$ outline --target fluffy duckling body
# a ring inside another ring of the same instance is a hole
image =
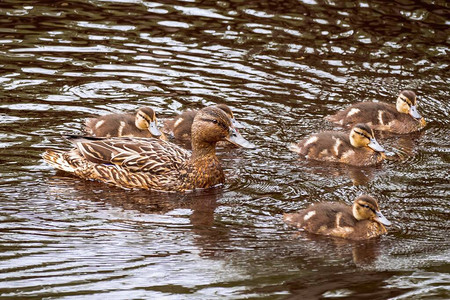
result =
[[[214,107],[209,107],[201,110],[195,117],[192,128],[192,139],[193,149],[192,154],[174,144],[156,138],[130,138],[126,137],[118,138],[72,138],[76,148],[70,151],[48,150],[43,154],[44,160],[57,169],[69,172],[82,178],[96,180],[126,188],[135,188],[171,192],[182,192],[190,190],[207,188],[223,183],[225,179],[223,171],[215,152],[215,146],[218,141],[227,140],[245,147],[251,145],[231,126],[231,122],[223,111]]]
[[[99,137],[154,137],[156,138],[161,137],[161,133],[157,126],[157,120],[156,115],[153,109],[149,107],[140,107],[136,113],[120,114],[111,114],[95,118],[86,119],[85,130],[89,135]]]
[[[198,110],[190,110],[184,112],[177,116],[173,119],[166,120],[164,123],[164,127],[163,131],[168,134],[169,134],[179,141],[186,142],[191,140],[191,130],[193,122]],[[236,128],[244,128],[234,117],[234,115],[230,107],[224,104],[219,104],[214,106],[225,112],[230,119],[233,127]]]
[[[405,134],[417,131],[423,128],[426,124],[424,118],[418,113],[417,108],[416,94],[412,91],[408,90],[404,90],[399,95],[397,99],[396,106],[387,103],[371,102],[364,102],[352,105],[346,109],[326,118],[328,120],[338,125],[349,127],[362,122],[366,123],[375,130],[384,131],[400,134]]]
[[[384,153],[385,151],[378,143],[371,128],[365,124],[357,124],[352,129],[349,135],[344,133],[332,131],[327,131],[315,134],[301,141],[297,144],[291,144],[289,148],[303,157],[307,159],[332,162],[338,162],[356,166],[367,166],[376,164],[382,161],[385,157]]]
[[[367,195],[363,195],[355,199],[353,206],[348,206],[344,204],[340,203],[327,202],[315,204],[297,213],[290,213],[283,216],[284,221],[291,226],[299,228],[311,233],[355,240],[363,240],[372,238],[388,233],[384,225],[392,225],[380,212],[377,201],[372,197]]]

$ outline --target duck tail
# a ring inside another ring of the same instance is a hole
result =
[[[67,159],[64,156],[65,152],[57,150],[47,149],[42,155],[43,158],[48,164],[57,169],[60,170],[72,173],[75,171],[74,167],[68,163]]]

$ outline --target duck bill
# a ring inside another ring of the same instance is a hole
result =
[[[377,211],[376,214],[375,220],[380,223],[384,225],[387,225],[388,226],[392,224],[391,222],[384,217],[380,211]]]
[[[377,152],[381,152],[381,153],[385,152],[385,149],[379,144],[375,138],[371,138],[373,139],[370,139],[370,143],[367,146],[373,150],[373,151]]]
[[[245,128],[245,126],[239,122],[234,118],[231,118],[231,121],[234,128],[238,128],[240,129]]]
[[[419,120],[423,119],[421,115],[419,114],[415,105],[412,105],[410,108],[409,113],[411,116],[417,120]]]
[[[154,137],[158,137],[161,136],[161,133],[157,126],[156,121],[154,121],[149,123],[149,131]]]
[[[255,145],[243,138],[239,132],[234,128],[230,127],[229,134],[229,136],[225,139],[233,144],[244,148],[248,148],[250,149],[255,148]]]

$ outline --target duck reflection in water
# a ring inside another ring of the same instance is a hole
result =
[[[294,163],[298,165],[298,169],[302,169],[301,170],[315,176],[320,176],[325,178],[329,178],[330,176],[338,178],[341,177],[346,177],[350,179],[353,185],[357,186],[362,185],[367,185],[370,181],[374,179],[376,173],[380,171],[383,168],[380,166],[371,166],[361,167],[353,166],[337,163],[327,163],[325,164],[322,162],[306,160],[296,160]]]
[[[123,189],[116,187],[105,187],[102,183],[91,181],[81,181],[76,178],[64,176],[64,172],[60,171],[50,179],[48,193],[60,196],[66,194],[70,195],[71,201],[80,201],[88,199],[93,202],[101,203],[124,209],[127,211],[135,211],[146,214],[145,219],[154,219],[153,223],[158,223],[162,227],[167,226],[163,230],[171,231],[174,223],[171,223],[170,219],[184,219],[188,216],[189,220],[187,228],[192,232],[194,242],[201,250],[200,254],[204,256],[215,256],[215,252],[223,248],[223,245],[229,243],[229,230],[225,227],[217,226],[215,219],[215,211],[218,206],[217,199],[222,197],[223,189],[219,188],[213,188],[202,191],[183,194],[171,194],[156,192],[151,192],[140,190],[129,190],[125,192]],[[170,223],[165,220],[161,222],[161,217],[168,218]],[[116,222],[121,222],[121,220],[113,220]],[[125,220],[128,225],[130,221]],[[181,224],[176,223],[177,227]]]

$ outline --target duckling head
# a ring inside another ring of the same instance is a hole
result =
[[[230,119],[231,122],[233,127],[236,128],[245,128],[245,126],[238,122],[234,117],[234,115],[230,107],[224,104],[219,104],[215,106],[217,107],[224,111]]]
[[[351,129],[350,135],[350,141],[353,146],[357,148],[366,147],[371,149],[376,152],[384,153],[385,149],[378,143],[374,136],[373,130],[366,124],[361,123],[356,125]]]
[[[382,224],[387,225],[391,225],[391,222],[384,217],[380,211],[377,201],[373,197],[366,195],[361,195],[355,199],[352,209],[353,216],[358,220],[368,220],[375,221]]]
[[[238,131],[233,127],[230,119],[223,110],[214,106],[204,108],[198,112],[194,119],[192,126],[192,141],[193,149],[199,144],[206,143],[215,145],[219,141],[226,140],[238,146],[246,148],[254,148],[254,145],[242,137]]]
[[[137,111],[136,115],[135,122],[136,127],[142,130],[149,130],[149,132],[153,135],[151,136],[157,137],[161,136],[161,132],[159,130],[157,126],[157,120],[156,115],[153,109],[149,107],[142,107]]]
[[[396,108],[398,112],[408,114],[412,116],[412,117],[420,122],[422,126],[426,126],[426,122],[422,116],[418,113],[417,108],[416,95],[413,91],[409,90],[405,90],[401,92],[400,92],[399,96],[398,96],[396,104]]]

